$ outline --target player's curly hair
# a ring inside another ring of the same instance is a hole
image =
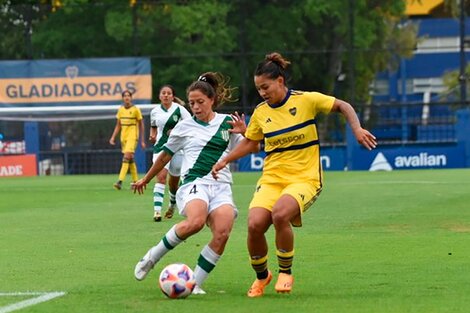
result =
[[[216,72],[207,72],[200,75],[198,79],[191,84],[187,89],[187,94],[192,91],[199,90],[208,97],[214,100],[214,109],[221,105],[225,102],[232,102],[237,100],[232,99],[233,93],[236,88],[231,87],[228,85],[229,79],[225,77],[220,73]]]
[[[275,79],[280,76],[283,77],[286,82],[287,76],[286,70],[288,66],[289,66],[291,62],[284,58],[279,52],[273,52],[266,55],[264,60],[258,64],[255,70],[254,75],[256,76],[260,76],[264,75],[271,79]]]

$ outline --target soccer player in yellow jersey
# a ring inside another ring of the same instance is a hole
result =
[[[243,140],[226,156],[213,167],[212,173],[216,178],[220,170],[233,161],[249,153],[260,141],[264,141],[266,155],[262,175],[258,182],[254,196],[250,204],[248,219],[248,234],[247,243],[252,265],[257,277],[247,294],[250,298],[263,296],[265,287],[270,283],[272,276],[267,263],[268,247],[265,235],[271,224],[274,224],[276,249],[279,268],[279,274],[275,289],[278,293],[291,293],[294,278],[291,271],[294,254],[294,238],[292,226],[302,226],[301,216],[316,200],[322,189],[322,172],[320,160],[319,143],[315,117],[319,113],[339,112],[343,114],[351,127],[358,142],[370,150],[376,147],[376,138],[362,127],[352,106],[347,102],[316,92],[305,92],[288,89],[286,85],[286,68],[290,63],[278,53],[270,53],[257,67],[254,74],[255,86],[264,101],[257,106],[252,116]]]
[[[122,164],[119,175],[118,181],[113,185],[115,189],[120,190],[122,187],[122,183],[126,176],[128,171],[130,170],[133,182],[138,181],[137,167],[134,159],[134,155],[140,136],[140,143],[143,150],[146,146],[144,140],[144,129],[143,118],[140,109],[132,104],[132,94],[129,90],[125,90],[122,94],[123,105],[118,110],[116,115],[117,121],[112,135],[109,141],[110,145],[115,145],[115,138],[120,131],[121,148],[123,155]]]

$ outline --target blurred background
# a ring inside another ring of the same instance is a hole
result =
[[[113,84],[116,77],[140,76],[141,81],[130,85],[136,93],[135,103],[142,106],[148,136],[150,104],[158,103],[159,88],[164,84],[173,84],[179,97],[186,100],[186,87],[204,71],[218,71],[230,78],[230,85],[236,88],[236,100],[219,108],[221,112],[243,111],[248,117],[261,100],[253,85],[253,70],[268,52],[277,51],[291,61],[289,87],[299,90],[318,91],[351,102],[363,124],[377,136],[382,149],[369,157],[356,145],[340,115],[320,116],[318,124],[323,148],[323,167],[327,170],[384,170],[412,168],[470,167],[469,118],[467,52],[470,4],[463,0],[307,0],[164,1],[120,0],[109,1],[69,0],[11,1],[5,0],[0,3],[0,112],[1,156],[35,155],[40,175],[116,173],[121,163],[120,149],[107,144],[115,123],[114,114],[121,101],[120,93],[126,85]],[[65,80],[100,77],[100,94],[77,97],[63,92],[61,83],[50,83],[52,79]],[[237,163],[239,170],[258,170],[261,154]],[[152,152],[150,148],[136,154],[141,173],[150,165]],[[51,89],[46,98],[44,88],[46,79]]]

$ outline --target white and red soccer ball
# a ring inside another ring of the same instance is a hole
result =
[[[159,285],[162,292],[168,297],[174,299],[181,298],[185,298],[191,294],[196,284],[193,272],[190,267],[184,264],[180,263],[174,263],[176,264],[171,264],[165,267],[160,274],[159,279]]]

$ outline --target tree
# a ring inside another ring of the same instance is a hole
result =
[[[402,56],[412,51],[414,40],[413,29],[402,23],[405,0],[354,0],[354,12],[350,12],[345,0],[258,0],[218,1],[212,0],[182,1],[118,0],[114,1],[76,0],[48,1],[32,1],[26,6],[12,6],[9,0],[2,5],[0,27],[6,35],[0,44],[0,56],[13,59],[34,58],[65,58],[147,56],[152,60],[154,98],[156,101],[159,86],[166,83],[173,84],[181,97],[187,85],[201,72],[217,70],[231,77],[233,86],[241,86],[243,106],[248,112],[260,100],[252,82],[252,70],[267,52],[279,51],[293,62],[290,85],[298,89],[316,90],[346,98],[350,93],[349,79],[339,88],[337,77],[341,74],[348,74],[348,65],[354,63],[354,93],[358,102],[368,101],[369,85],[377,72],[389,66],[396,55]],[[350,54],[350,19],[354,17],[354,50]],[[26,16],[27,9],[34,13]],[[21,38],[31,38],[27,42]]]

